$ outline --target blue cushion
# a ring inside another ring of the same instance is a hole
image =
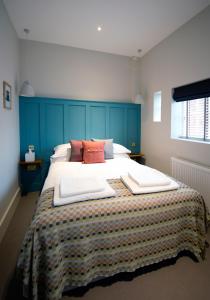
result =
[[[95,141],[103,141],[105,142],[104,149],[104,158],[107,159],[113,159],[114,155],[113,157],[113,139],[94,139],[94,138],[90,140]]]

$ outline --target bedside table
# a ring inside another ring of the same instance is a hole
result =
[[[141,164],[145,165],[145,158],[143,153],[132,153],[128,155],[130,156],[130,158]]]
[[[29,192],[38,191],[40,191],[42,183],[42,174],[41,170],[43,161],[42,159],[36,159],[36,160],[32,162],[28,162],[23,160],[20,160],[19,165],[19,176],[21,191],[21,195],[25,195]]]

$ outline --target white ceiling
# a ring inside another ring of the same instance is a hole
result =
[[[19,37],[22,39],[26,38],[23,29],[26,28],[30,29],[30,33],[27,38],[31,40],[53,43],[117,54],[129,56],[138,56],[137,49],[142,48],[141,56],[193,17],[210,4],[210,0],[4,0],[6,8]],[[98,33],[97,28],[98,24],[102,26],[102,31]]]

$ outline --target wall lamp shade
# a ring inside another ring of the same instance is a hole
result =
[[[35,93],[33,88],[30,84],[29,81],[24,81],[21,88],[20,95],[20,96],[31,97],[35,96]]]
[[[137,104],[139,104],[143,105],[144,104],[144,100],[142,96],[143,95],[137,94],[134,99],[134,103]]]

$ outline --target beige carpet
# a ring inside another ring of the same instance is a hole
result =
[[[183,257],[179,258],[175,265],[164,267],[137,277],[130,281],[123,281],[117,282],[105,287],[97,286],[88,290],[82,297],[72,297],[64,296],[63,300],[71,299],[84,300],[118,300],[136,300],[138,299],[145,300],[210,300],[210,247],[207,250],[206,260],[200,263],[196,263],[188,257]],[[31,193],[26,196],[21,198],[20,202],[12,221],[0,246],[0,299],[7,299],[15,300],[19,298],[15,293],[12,280],[16,262],[20,248],[22,240],[33,213],[36,199],[39,195],[36,193]],[[210,231],[207,238],[210,242]]]

